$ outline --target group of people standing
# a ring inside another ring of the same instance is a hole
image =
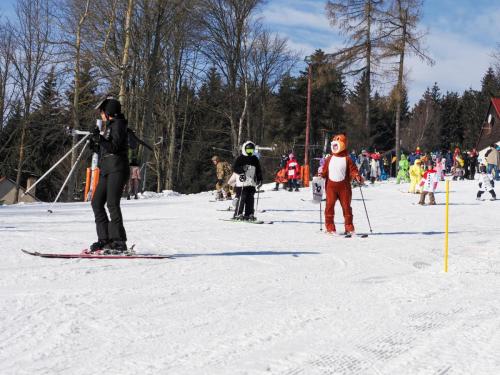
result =
[[[294,191],[299,192],[299,182],[301,179],[301,166],[292,152],[288,154],[282,154],[280,162],[279,167],[275,175],[275,184],[274,191],[279,191],[279,185],[282,184],[284,189],[286,189],[290,192]]]

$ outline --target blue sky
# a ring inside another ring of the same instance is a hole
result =
[[[461,92],[469,88],[480,89],[480,81],[486,70],[493,62],[491,55],[500,39],[500,0],[425,0],[421,26],[429,31],[425,41],[429,55],[435,60],[435,66],[429,66],[412,57],[408,60],[407,73],[410,102],[415,104],[428,86],[432,86],[434,82],[438,82],[442,92],[451,91]],[[262,8],[262,20],[266,26],[288,38],[291,47],[302,52],[305,57],[319,47],[327,52],[333,52],[343,45],[343,40],[338,31],[330,26],[324,12],[325,0],[269,0]],[[380,92],[387,89],[387,85],[379,87]]]
[[[443,92],[450,91],[462,92],[470,87],[476,89],[480,88],[480,81],[486,70],[493,62],[491,55],[500,39],[500,0],[425,0],[424,4],[422,26],[429,31],[425,44],[431,57],[435,60],[435,65],[431,67],[415,58],[409,58],[407,66],[408,89],[411,103],[415,103],[428,86],[432,86],[437,81]],[[290,47],[299,52],[301,56],[309,55],[316,49],[320,48],[327,52],[333,52],[343,45],[343,40],[338,31],[330,26],[324,12],[325,0],[266,0],[261,9],[261,16],[264,24],[272,30],[288,38]],[[12,16],[14,0],[0,0],[0,12],[5,17]],[[387,90],[388,85],[377,87],[381,91]]]

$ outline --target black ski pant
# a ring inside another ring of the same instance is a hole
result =
[[[496,199],[496,194],[494,190],[492,189],[490,190],[489,191],[489,192],[492,198]],[[479,190],[477,193],[477,198],[481,198],[481,197],[484,192],[483,190]]]
[[[106,241],[110,240],[117,241],[127,241],[126,234],[123,224],[123,220],[120,206],[120,202],[124,187],[128,179],[128,171],[118,171],[107,174],[103,174],[99,176],[99,180],[94,194],[92,200],[92,206],[94,213],[98,239]],[[107,204],[110,216],[109,220],[104,205]]]
[[[235,211],[235,216],[238,216],[244,213],[245,216],[254,215],[254,195],[256,191],[255,187],[251,186],[247,186],[245,187],[236,187],[236,195],[239,196],[238,204]]]

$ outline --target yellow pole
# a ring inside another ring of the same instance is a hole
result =
[[[449,228],[449,180],[447,180],[446,183],[446,208],[445,233],[445,247],[444,266],[444,272],[448,272],[448,248]]]

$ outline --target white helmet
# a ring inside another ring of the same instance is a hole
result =
[[[256,146],[255,145],[252,141],[246,141],[242,146],[242,155],[246,156],[250,156],[254,155]]]

